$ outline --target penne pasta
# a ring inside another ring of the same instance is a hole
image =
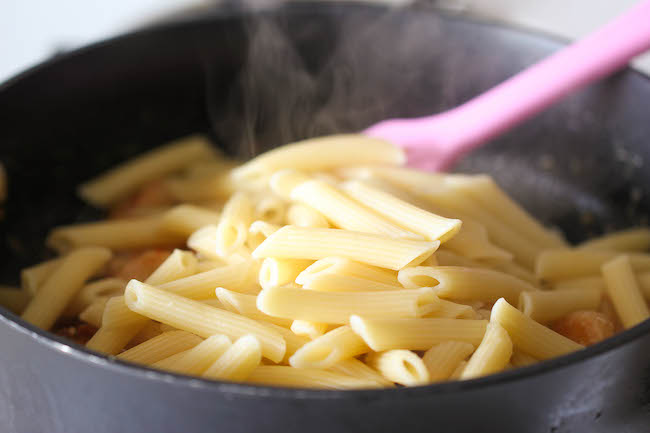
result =
[[[202,227],[209,225],[216,225],[219,220],[219,213],[211,209],[189,204],[183,204],[174,207],[163,214],[160,226],[162,230],[171,232],[186,236],[190,235]]]
[[[326,389],[346,389],[377,388],[381,386],[373,380],[356,377],[352,377],[348,375],[319,369],[296,368],[285,366],[259,366],[249,375],[246,381],[251,383],[255,383],[260,385],[313,388]]]
[[[191,252],[175,249],[156,270],[147,277],[147,283],[153,285],[158,285],[190,276],[196,273],[198,268],[198,261]]]
[[[584,242],[578,245],[578,249],[595,250],[630,252],[642,252],[647,251],[650,247],[650,229],[646,228],[633,228],[612,233]]]
[[[395,284],[387,284],[361,278],[328,272],[320,272],[308,280],[303,286],[304,289],[310,290],[330,292],[357,292],[386,291],[403,290],[402,286]]]
[[[81,185],[78,191],[82,198],[95,206],[104,207],[112,204],[125,197],[147,182],[158,179],[168,174],[179,171],[194,162],[207,158],[211,158],[214,154],[210,144],[203,137],[193,136],[176,141],[162,147],[152,150],[114,168],[94,179]]]
[[[361,205],[333,186],[323,181],[311,179],[294,186],[290,193],[291,200],[305,204],[315,209],[323,215],[334,227],[352,231],[376,234],[396,238],[422,239],[422,237],[391,222],[372,210]]]
[[[245,335],[239,339],[233,344],[211,365],[207,369],[202,375],[205,378],[235,381],[243,381],[252,373],[254,369],[260,365],[262,354],[261,344],[255,336],[251,335]]]
[[[83,286],[87,280],[106,264],[111,257],[111,253],[107,248],[93,247],[78,249],[65,256],[60,266],[54,270],[27,305],[21,316],[27,322],[46,330],[50,329],[69,303]]]
[[[67,317],[76,317],[97,299],[107,299],[114,296],[118,296],[123,294],[127,282],[118,278],[104,278],[87,284],[83,286],[72,300],[71,300],[62,314]]]
[[[474,352],[475,348],[472,344],[466,342],[456,341],[445,341],[434,346],[424,353],[422,360],[429,373],[429,379],[432,383],[446,380],[450,378],[452,374],[458,366]]]
[[[336,324],[347,324],[350,315],[357,314],[367,317],[417,317],[434,310],[437,306],[438,299],[431,288],[408,290],[368,292],[321,292],[285,287],[279,287],[270,289],[265,289],[257,296],[257,307],[263,312],[272,316]]]
[[[340,361],[351,358],[366,353],[370,350],[361,338],[348,326],[341,326],[307,343],[297,350],[289,360],[291,366],[299,368],[313,368],[326,369],[331,367]]]
[[[254,179],[281,169],[290,168],[309,171],[325,170],[344,166],[364,164],[403,164],[406,160],[405,154],[401,149],[386,141],[361,135],[345,134],[311,139],[289,144],[261,155],[233,170],[232,176],[236,181]]]
[[[169,331],[161,334],[136,346],[117,355],[117,359],[136,363],[147,364],[152,364],[160,360],[185,350],[192,348],[202,341],[200,337],[184,331]]]
[[[428,371],[422,359],[414,353],[408,350],[391,350],[383,352],[369,354],[366,358],[367,364],[381,373],[384,377],[392,382],[407,386],[415,386],[427,384],[430,380]]]
[[[291,331],[298,335],[305,336],[312,340],[323,335],[329,327],[328,323],[323,323],[300,320],[294,320],[290,327]]]
[[[248,236],[248,230],[253,220],[253,207],[248,195],[242,192],[237,192],[228,200],[223,209],[219,223],[216,230],[216,252],[218,256],[223,257],[227,256],[238,249],[243,246]]]
[[[507,331],[515,347],[528,354],[538,359],[543,360],[563,355],[583,348],[583,346],[559,334],[535,321],[507,303],[505,299],[501,298],[493,306],[490,320],[499,324]]]
[[[316,210],[302,203],[293,203],[288,208],[286,215],[286,217],[288,224],[300,227],[325,228],[329,228],[329,224],[324,216]]]
[[[254,207],[254,211],[255,219],[264,221],[273,224],[283,224],[287,210],[287,203],[277,196],[265,194],[265,195],[261,197]]]
[[[352,198],[397,225],[430,241],[438,240],[443,243],[451,239],[459,232],[462,222],[457,219],[448,219],[427,211],[404,201],[390,194],[368,186],[360,181],[350,181],[343,184],[342,188]]]
[[[437,344],[447,341],[458,341],[467,342],[477,346],[481,341],[485,332],[487,320],[479,320],[427,318],[369,319],[354,315],[350,319],[350,326],[366,343],[373,351],[380,351],[396,349],[419,350],[427,350]]]
[[[327,370],[330,371],[346,375],[352,377],[375,382],[380,386],[385,387],[394,387],[394,383],[384,377],[378,372],[363,362],[355,358],[351,358],[338,362]]]
[[[539,257],[536,267],[536,275],[541,279],[552,283],[556,283],[564,280],[590,276],[598,275],[603,264],[617,257],[620,253],[613,251],[608,251],[584,249],[577,250],[552,250],[544,251]],[[636,272],[650,270],[650,254],[636,254],[628,254],[631,265]]]
[[[488,323],[486,331],[482,341],[470,358],[461,375],[461,379],[468,379],[491,374],[504,370],[508,364],[513,352],[513,345],[507,331],[500,324],[492,322]]]
[[[286,350],[285,355],[281,362],[287,365],[291,356],[300,348],[306,344],[311,340],[307,338],[296,334],[287,328],[276,325],[270,323],[260,322],[264,325],[277,332],[282,336],[286,344]]]
[[[302,285],[308,284],[312,279],[324,274],[330,274],[348,276],[377,282],[388,285],[398,286],[399,283],[395,272],[364,264],[340,257],[326,257],[315,262],[308,267],[295,278],[295,282]]]
[[[262,288],[264,289],[282,286],[294,282],[300,273],[309,267],[314,262],[310,260],[266,258],[262,263],[259,274],[259,282]]]
[[[160,360],[152,364],[152,367],[189,375],[200,375],[204,372],[232,346],[231,342],[229,338],[224,335],[217,334],[207,338],[192,348]]]
[[[430,256],[439,247],[439,242],[420,241],[408,239],[394,239],[366,233],[353,232],[336,229],[304,228],[285,226],[266,239],[253,253],[253,258],[264,258],[269,257],[317,260],[333,256],[338,256],[371,265],[396,270],[412,265],[417,265]]]
[[[135,249],[148,247],[173,246],[182,244],[184,238],[180,235],[163,230],[161,224],[161,216],[132,219],[122,219],[80,224],[58,227],[51,231],[46,240],[46,245],[62,254],[77,248],[86,247],[103,247],[113,250]]]
[[[129,308],[135,312],[161,322],[206,338],[217,333],[223,334],[231,338],[238,338],[247,334],[254,334],[261,342],[263,355],[276,363],[283,359],[286,346],[284,339],[275,331],[249,318],[200,303],[147,285],[132,279],[127,286],[125,293],[125,300]]]
[[[646,302],[636,281],[630,261],[629,256],[620,256],[605,263],[602,267],[602,274],[605,280],[607,292],[617,313],[620,320],[625,328],[629,328],[650,318],[650,313]]]
[[[515,367],[522,367],[531,365],[540,361],[531,356],[525,353],[518,350],[514,350],[510,362]]]
[[[24,269],[21,272],[21,286],[24,291],[30,295],[34,296],[47,278],[62,264],[63,260],[61,257],[56,259],[52,259]]]
[[[267,222],[258,220],[252,223],[249,228],[248,237],[246,240],[246,245],[253,250],[262,243],[265,239],[276,231],[281,227]]]
[[[423,317],[440,318],[449,318],[456,319],[454,318],[472,319],[481,318],[472,306],[463,304],[456,303],[443,299],[439,299],[438,306],[436,309],[424,315]]]
[[[101,328],[103,312],[105,308],[108,298],[97,298],[82,311],[79,315],[80,320],[89,324],[97,328]]]
[[[398,278],[404,287],[408,288],[421,287],[435,287],[435,291],[438,296],[445,299],[452,299],[460,301],[467,300],[479,300],[487,302],[493,302],[500,297],[504,297],[514,303],[518,302],[519,294],[524,291],[534,291],[538,289],[530,284],[505,273],[480,268],[446,267],[418,267],[406,268],[400,271]]]
[[[573,289],[549,291],[543,291],[521,292],[519,298],[518,309],[534,320],[540,323],[548,323],[558,319],[573,311],[586,310],[597,310],[601,302],[602,294],[601,290],[585,289]]]

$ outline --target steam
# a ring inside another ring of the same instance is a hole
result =
[[[433,41],[440,38],[441,28],[428,18],[418,20],[416,12],[404,16],[402,9],[357,9],[332,5],[328,9],[340,8],[340,12],[314,19],[315,13],[301,18],[272,16],[264,13],[256,14],[246,25],[248,47],[245,62],[235,85],[230,91],[227,110],[211,117],[212,127],[218,139],[239,156],[248,157],[268,148],[307,137],[340,132],[356,132],[374,122],[388,117],[429,114],[417,108],[439,99],[434,95],[422,94],[417,85],[426,80],[427,62],[434,61],[437,54]]]

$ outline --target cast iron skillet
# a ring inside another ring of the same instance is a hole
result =
[[[337,131],[356,130],[381,118],[425,114],[448,108],[491,86],[559,47],[554,40],[514,30],[443,16],[422,8],[393,11],[364,5],[315,3],[288,6],[253,17],[246,13],[225,10],[143,30],[64,55],[29,70],[0,87],[0,157],[9,171],[10,189],[0,238],[2,255],[0,281],[14,284],[20,267],[48,257],[40,245],[51,226],[99,217],[100,213],[84,206],[74,197],[74,186],[116,163],[163,142],[193,132],[206,132],[227,151],[244,156],[301,137]],[[90,432],[309,431],[568,432],[647,431],[650,421],[650,321],[580,352],[551,361],[481,379],[408,389],[340,392],[273,388],[207,381],[153,371],[103,357],[41,331],[0,308],[0,422],[4,432]],[[460,171],[490,173],[526,207],[576,240],[607,229],[642,222],[650,207],[650,173],[642,167],[648,157],[650,81],[637,73],[626,71],[575,96],[471,155],[456,168]]]

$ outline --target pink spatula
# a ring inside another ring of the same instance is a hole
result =
[[[599,30],[550,56],[484,93],[449,111],[425,117],[406,119],[391,119],[380,122],[364,130],[365,134],[386,139],[406,149],[410,165],[431,170],[439,170],[447,168],[465,154],[537,113],[564,96],[623,67],[634,57],[650,48],[650,0],[644,0]]]

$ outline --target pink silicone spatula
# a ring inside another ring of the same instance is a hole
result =
[[[440,170],[448,167],[468,152],[532,116],[564,96],[623,67],[634,57],[650,48],[650,0],[644,0],[599,30],[546,58],[484,93],[448,111],[425,117],[405,119],[391,119],[380,122],[364,130],[365,134],[386,139],[406,149],[410,165],[431,170]]]

